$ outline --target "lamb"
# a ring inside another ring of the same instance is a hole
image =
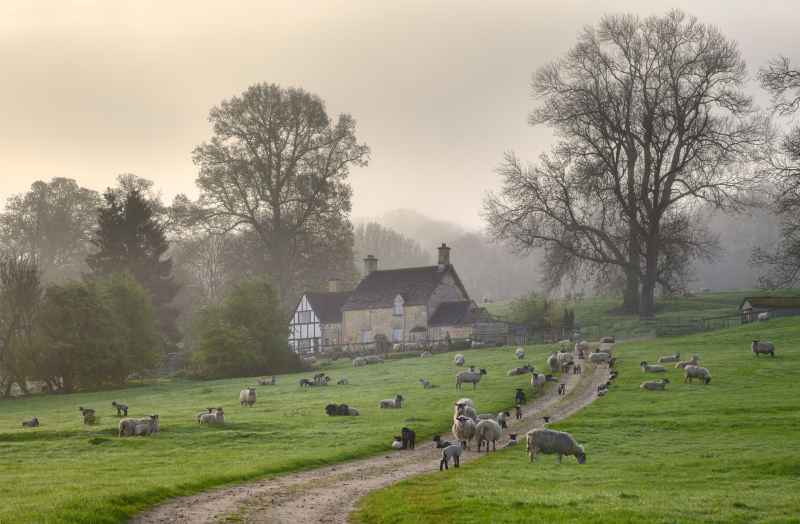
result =
[[[454,416],[465,416],[469,418],[474,421],[478,421],[478,416],[477,412],[474,407],[464,403],[456,403]]]
[[[589,358],[590,362],[596,363],[600,363],[604,362],[608,363],[612,357],[608,353],[604,352],[598,352],[593,352],[589,354]]]
[[[246,388],[248,389],[241,390],[239,399],[240,401],[240,405],[243,406],[247,405],[248,407],[252,407],[256,402],[256,388]]]
[[[128,436],[132,436],[136,434],[136,426],[139,420],[135,419],[126,418],[119,421],[118,426],[118,436],[121,437]]]
[[[83,419],[84,424],[89,425],[96,423],[97,419],[96,418],[96,413],[94,409],[88,408],[79,407],[79,412],[80,410]]]
[[[473,383],[473,389],[475,389],[477,385],[480,381],[483,375],[487,375],[487,371],[485,369],[481,368],[478,372],[474,371],[465,371],[457,374],[456,379],[456,388],[461,391],[463,383]]]
[[[464,356],[461,354],[456,354],[454,357],[454,364],[457,366],[463,366],[465,362]]]
[[[442,449],[452,445],[451,441],[442,440],[440,435],[437,435],[433,437],[433,442],[435,443],[435,447],[438,449]]]
[[[416,435],[414,431],[406,427],[401,428],[402,445],[402,449],[415,449],[415,443]]]
[[[557,352],[553,352],[549,357],[547,361],[549,368],[552,372],[557,372],[561,369],[560,368],[558,360],[558,354]]]
[[[22,427],[27,427],[31,428],[35,427],[39,427],[40,425],[38,418],[34,416],[30,420],[22,422]]]
[[[379,406],[382,409],[398,409],[402,407],[403,395],[397,394],[394,399],[385,399],[380,401]]]
[[[666,386],[669,382],[669,380],[665,378],[657,380],[644,382],[639,387],[646,390],[657,391],[664,391]]]
[[[515,404],[519,405],[521,404],[525,404],[526,402],[526,396],[524,392],[521,388],[517,388],[515,394]]]
[[[650,365],[645,361],[643,361],[639,364],[643,372],[650,373],[663,373],[667,371],[663,366],[655,365]]]
[[[128,406],[124,404],[118,403],[116,401],[112,401],[112,406],[116,408],[117,413],[117,417],[128,416]]]
[[[763,341],[753,340],[751,345],[751,349],[754,355],[758,357],[761,354],[768,354],[772,357],[774,357],[774,344],[767,341]]]
[[[691,365],[687,365],[684,369],[685,377],[684,382],[688,382],[691,383],[693,379],[697,378],[702,380],[705,385],[709,384],[711,380],[711,375],[708,369],[704,367],[697,366]]]
[[[357,357],[352,360],[353,367],[361,367],[367,365],[367,360],[363,357]]]
[[[526,364],[525,366],[513,368],[508,371],[507,374],[509,376],[513,376],[524,375],[534,371],[534,366],[530,365],[531,364]]]
[[[525,352],[523,348],[522,347],[518,347],[515,351],[515,355],[518,360],[522,360],[525,356]]]
[[[391,445],[392,448],[398,450],[403,449],[402,446],[402,436],[395,436],[393,441]]]
[[[424,389],[429,389],[437,387],[427,380],[428,379],[421,378],[419,380],[422,385]]]
[[[527,432],[527,449],[530,459],[530,463],[534,462],[538,453],[551,454],[557,454],[559,464],[564,455],[571,455],[575,456],[579,464],[585,464],[586,460],[586,454],[583,447],[577,443],[575,439],[569,433],[557,431],[546,428],[539,428]]]
[[[454,418],[454,422],[452,428],[452,432],[454,436],[460,443],[461,447],[468,450],[469,441],[471,441],[475,434],[475,425],[473,421],[467,417],[463,416],[458,416]]]
[[[486,442],[486,451],[489,452],[489,443],[491,442],[493,451],[496,451],[496,441],[500,439],[502,435],[502,428],[498,422],[492,419],[480,421],[476,426],[475,432],[475,436],[478,443],[478,452],[480,452],[483,443]]]
[[[769,318],[769,312],[760,312],[762,313],[758,313],[757,318],[758,321],[767,321]]]
[[[667,363],[678,362],[680,359],[680,353],[676,352],[676,353],[672,355],[664,356],[659,357],[657,362],[660,363]]]
[[[448,463],[451,458],[453,461],[455,468],[459,468],[460,464],[460,457],[463,452],[463,449],[461,445],[450,445],[442,450],[442,458],[440,462],[440,472],[444,469],[449,469]]]
[[[208,413],[202,413],[198,414],[197,419],[199,424],[218,425],[224,425],[224,412],[222,407],[220,407]]]
[[[691,359],[687,361],[679,361],[679,362],[675,364],[675,368],[682,369],[686,367],[688,365],[698,365],[699,363],[699,356],[697,355],[693,355]]]

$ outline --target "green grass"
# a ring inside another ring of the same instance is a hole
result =
[[[384,523],[435,522],[439,523],[634,522],[661,523],[690,522],[747,523],[753,522],[800,523],[800,388],[800,320],[782,319],[689,337],[636,341],[618,345],[620,376],[609,393],[573,417],[553,426],[573,434],[587,448],[588,464],[580,465],[570,456],[559,467],[554,456],[540,456],[536,464],[530,465],[523,446],[501,451],[456,470],[414,478],[364,498],[355,517],[355,522]],[[637,366],[640,361],[675,352],[699,354],[714,376],[709,386],[684,384],[679,370],[670,367],[668,392],[641,391],[639,384],[647,378]],[[778,357],[755,359],[748,349],[752,338],[769,339],[776,343]]]
[[[422,440],[451,427],[451,402],[461,396],[454,388],[453,354],[444,354],[424,359],[407,359],[354,369],[348,361],[340,361],[326,370],[335,380],[346,375],[351,385],[299,389],[298,379],[311,373],[279,377],[279,385],[258,387],[258,402],[252,409],[238,406],[239,390],[256,382],[253,378],[205,382],[175,381],[114,391],[0,401],[0,523],[37,522],[119,522],[168,497],[199,492],[207,488],[384,452],[404,424],[414,428]],[[512,348],[465,351],[467,362],[485,367],[489,372],[476,391],[465,390],[486,411],[497,411],[512,406],[514,390],[527,382],[527,377],[506,378],[505,371],[516,364]],[[120,439],[115,436],[117,420],[111,400],[129,403],[132,416],[160,413],[162,432],[156,436]],[[222,427],[199,426],[193,416],[206,406],[224,406],[227,424]],[[324,405],[344,402],[361,410],[360,417],[326,417]],[[378,400],[392,397],[398,392],[406,397],[408,406],[400,410],[379,410]],[[96,408],[101,418],[98,426],[86,428],[81,421],[78,406]],[[530,361],[543,366],[547,348],[529,349]],[[20,422],[36,415],[43,425],[36,429],[23,429]],[[424,391],[418,381],[422,376],[440,387]]]

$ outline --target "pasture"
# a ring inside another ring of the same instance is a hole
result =
[[[536,464],[529,464],[524,445],[498,452],[456,470],[417,477],[372,494],[363,499],[353,520],[365,523],[476,523],[641,522],[800,523],[800,408],[800,322],[797,318],[771,321],[696,336],[631,342],[617,345],[619,377],[607,394],[573,417],[552,426],[571,433],[586,447],[587,465],[578,465],[572,456],[558,466],[554,455],[539,456]],[[657,357],[679,351],[685,358],[696,352],[714,376],[709,386],[683,384],[682,372],[667,364],[670,383],[666,392],[641,391],[639,383],[659,376],[642,372],[638,366],[643,359],[653,363]],[[773,341],[778,349],[776,358],[754,357],[748,349],[753,338]]]
[[[257,381],[248,378],[204,382],[176,381],[112,391],[56,396],[40,396],[0,402],[0,523],[122,522],[138,511],[173,496],[190,494],[213,487],[328,464],[387,451],[394,436],[406,425],[416,430],[418,443],[451,426],[452,402],[463,395],[455,389],[455,373],[463,369],[452,365],[453,352],[426,358],[409,358],[354,369],[349,361],[340,361],[324,369],[333,379],[332,385],[301,390],[297,381],[314,373],[279,376],[277,386],[258,386],[258,402],[251,408],[238,406],[239,391]],[[489,370],[474,393],[468,385],[462,394],[474,398],[484,413],[512,407],[515,388],[528,383],[529,376],[506,377],[507,369],[521,364],[513,356],[514,348],[465,350],[466,361]],[[111,404],[112,399],[129,404],[133,418],[158,413],[161,419],[161,433],[150,437],[116,437],[117,415]],[[225,427],[199,426],[194,415],[209,406],[225,407]],[[360,417],[327,417],[323,411],[326,404],[343,402],[359,409]],[[380,410],[379,401],[399,393],[407,399],[401,410]],[[78,406],[96,408],[100,419],[96,426],[83,426]],[[528,348],[528,361],[542,368],[548,347]],[[43,426],[33,429],[22,428],[20,422],[36,415]],[[418,380],[424,377],[440,387],[424,391]],[[334,385],[340,377],[348,377],[350,385]]]

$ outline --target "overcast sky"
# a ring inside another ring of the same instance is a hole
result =
[[[525,118],[533,105],[528,84],[533,71],[566,52],[583,26],[595,23],[605,13],[661,14],[676,6],[715,26],[739,43],[752,73],[772,56],[783,53],[800,61],[800,9],[792,0],[584,1],[465,2],[301,1],[204,1],[0,1],[0,201],[27,189],[34,180],[63,176],[76,179],[84,186],[101,189],[113,183],[116,174],[130,172],[155,181],[167,200],[178,192],[196,196],[191,150],[211,135],[206,116],[210,107],[260,81],[302,87],[324,98],[330,114],[350,113],[358,120],[357,135],[373,149],[369,167],[353,171],[354,217],[371,217],[393,208],[409,208],[477,230],[482,197],[499,182],[493,171],[508,148],[533,160],[551,141],[549,130],[529,127]]]

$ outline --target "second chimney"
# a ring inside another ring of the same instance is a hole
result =
[[[443,244],[438,248],[438,264],[440,269],[443,269],[450,265],[450,248],[445,243],[441,243]]]
[[[364,260],[364,266],[365,274],[368,275],[378,270],[378,259],[374,256],[370,254]]]

